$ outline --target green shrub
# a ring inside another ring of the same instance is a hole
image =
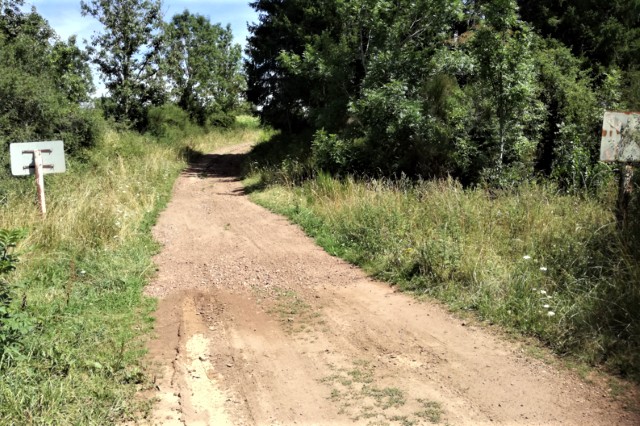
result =
[[[147,131],[156,137],[163,139],[167,139],[175,141],[182,138],[194,130],[196,126],[192,124],[188,113],[174,104],[166,104],[161,106],[149,108],[147,115]]]
[[[24,310],[26,301],[26,296],[22,296],[22,305],[19,304],[20,300],[17,296],[18,288],[3,279],[3,275],[7,274],[15,269],[18,262],[18,258],[13,251],[18,243],[26,237],[26,233],[23,229],[10,230],[0,229],[0,359],[11,358],[17,356],[20,351],[20,339],[33,329],[33,321]]]
[[[69,102],[63,93],[58,91],[51,82],[40,77],[33,76],[0,66],[0,98],[6,100],[0,106],[0,168],[0,176],[7,176],[9,160],[8,147],[9,143],[50,140],[64,140],[66,153],[73,155],[84,149],[95,145],[104,132],[104,121],[95,110],[82,108]]]
[[[318,169],[334,173],[339,173],[347,171],[352,164],[352,151],[347,143],[334,134],[328,134],[322,130],[315,133],[312,143],[312,159]]]
[[[213,113],[208,116],[206,120],[206,124],[210,127],[217,128],[231,128],[236,121],[236,117],[231,113],[217,112],[219,113]]]

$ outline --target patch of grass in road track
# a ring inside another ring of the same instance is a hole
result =
[[[293,290],[277,288],[275,292],[275,303],[267,312],[277,315],[280,322],[285,330],[290,333],[312,332],[315,325],[323,324],[320,319],[321,315],[310,305]]]
[[[329,399],[338,405],[338,413],[348,415],[353,421],[368,420],[370,425],[379,424],[390,424],[407,425],[422,424],[424,419],[434,423],[440,423],[442,412],[440,404],[436,402],[418,398],[411,398],[406,391],[399,388],[390,386],[382,387],[376,384],[380,382],[381,377],[376,377],[375,368],[370,362],[363,360],[355,360],[350,368],[339,368],[334,365],[328,366],[332,373],[321,381],[331,387]]]

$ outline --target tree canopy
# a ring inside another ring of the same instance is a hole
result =
[[[189,114],[192,120],[201,125],[210,124],[229,124],[228,115],[237,107],[244,89],[244,80],[241,74],[241,48],[233,43],[231,28],[211,23],[206,17],[192,14],[187,10],[174,16],[168,24],[163,22],[161,0],[92,0],[81,2],[83,14],[92,16],[103,24],[103,31],[95,32],[87,49],[93,62],[99,69],[109,94],[103,105],[106,113],[118,120],[143,128],[147,125],[147,114],[150,107],[173,102]]]
[[[576,55],[587,58],[599,66],[607,67],[617,65],[624,69],[637,68],[640,63],[640,0],[613,0],[609,1],[593,0],[569,0],[561,1],[545,0],[531,1],[519,0],[522,18],[534,25],[542,35],[555,38],[570,48]]]
[[[149,104],[162,103],[164,94],[159,73],[160,54],[162,41],[161,33],[162,21],[160,0],[90,0],[89,2],[81,1],[81,8],[83,15],[91,15],[104,26],[103,32],[95,32],[87,48],[93,62],[98,68],[114,103],[111,113],[117,120],[127,120],[133,123],[140,123],[144,118],[144,107]]]
[[[600,114],[604,108],[632,106],[635,98],[627,74],[634,72],[635,50],[638,40],[634,18],[635,2],[613,2],[605,7],[599,1],[519,2],[515,0],[366,0],[313,2],[308,0],[256,0],[251,5],[259,14],[259,22],[250,27],[246,66],[249,99],[259,106],[263,121],[285,131],[316,133],[312,141],[313,160],[318,166],[335,173],[400,174],[425,177],[454,175],[466,183],[491,182],[499,186],[509,185],[541,175],[552,177],[567,188],[586,188],[596,183],[599,175],[598,152]],[[588,8],[595,5],[608,19],[596,23],[594,13]],[[584,23],[595,23],[588,31]]]
[[[89,146],[97,140],[99,133],[95,115],[89,110],[81,107],[81,103],[87,101],[94,87],[86,56],[73,37],[66,41],[61,40],[44,18],[33,9],[24,12],[21,7],[24,2],[4,0],[0,4],[0,100],[0,143],[7,148],[0,150],[0,165],[8,164],[7,143],[59,138],[64,140],[67,151],[72,152],[83,146]],[[6,173],[6,167],[0,176]]]
[[[182,13],[175,15],[166,26],[166,73],[172,85],[172,96],[180,107],[189,113],[193,120],[202,125],[210,121],[222,120],[235,109],[239,101],[239,94],[244,90],[244,79],[241,73],[241,49],[239,45],[234,44],[230,26],[223,27],[219,24],[213,24],[204,16],[192,14],[186,10]]]

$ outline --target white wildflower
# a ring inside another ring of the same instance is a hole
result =
[[[549,309],[550,307],[550,305],[548,304],[546,304],[542,306],[546,309]]]
[[[531,256],[527,255],[523,256],[523,259],[526,260],[530,260],[531,258]]]
[[[85,275],[86,273],[86,271],[84,270],[82,270],[78,273],[81,275]]]
[[[540,290],[540,294],[545,295],[548,293],[544,290]]]
[[[548,317],[552,317],[555,316],[555,312],[551,311],[548,311],[547,314]]]
[[[547,267],[541,266],[543,267],[538,268],[541,270],[539,271],[546,272],[548,270]]]

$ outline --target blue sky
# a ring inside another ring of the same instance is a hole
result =
[[[235,40],[244,47],[246,38],[248,34],[247,27],[247,22],[257,22],[257,15],[249,5],[249,1],[235,0],[163,0],[163,10],[166,21],[174,15],[186,9],[193,13],[197,13],[208,17],[212,23],[231,24]],[[80,11],[80,0],[25,0],[27,6],[34,5],[40,14],[48,20],[50,24],[63,39],[67,39],[71,35],[76,34],[81,45],[83,39],[89,40],[92,33],[96,30],[100,30],[99,23],[90,17],[82,17]]]
[[[249,5],[249,1],[237,0],[163,0],[163,12],[165,21],[170,20],[172,16],[185,10],[205,16],[213,23],[230,24],[236,42],[244,48],[248,34],[247,23],[256,22],[258,18],[256,13]],[[90,40],[91,35],[96,31],[101,32],[101,23],[88,16],[83,18],[80,11],[80,0],[25,0],[26,7],[35,6],[39,14],[45,18],[63,40],[74,34],[78,36],[78,45],[84,46],[83,40]],[[97,90],[95,94],[97,96],[104,94],[105,89],[94,69],[94,81]]]

